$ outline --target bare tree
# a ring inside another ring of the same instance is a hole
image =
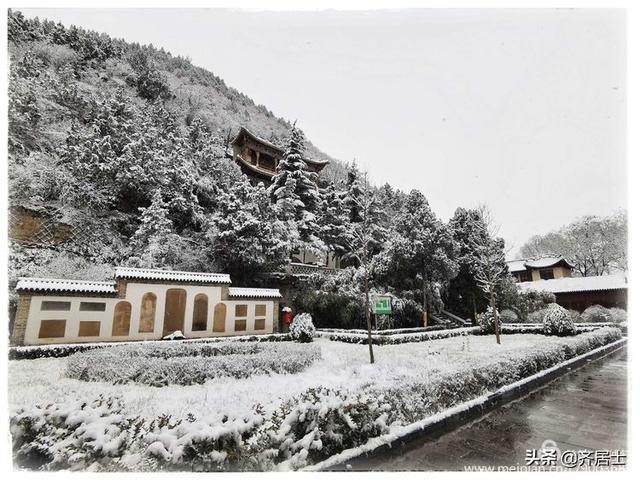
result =
[[[355,223],[352,233],[352,239],[350,245],[351,254],[356,260],[363,270],[364,274],[365,310],[368,334],[368,342],[370,358],[370,363],[374,364],[374,357],[372,344],[371,323],[371,313],[370,290],[369,284],[371,276],[371,252],[370,245],[373,241],[371,223],[371,215],[375,200],[372,190],[368,181],[368,175],[366,170],[363,175],[363,188],[362,195],[353,199],[361,213],[362,221]]]
[[[491,245],[483,245],[477,244],[478,259],[474,275],[477,283],[481,289],[489,298],[497,343],[500,344],[500,330],[498,322],[496,293],[497,287],[504,274],[504,252],[500,241],[496,241]]]

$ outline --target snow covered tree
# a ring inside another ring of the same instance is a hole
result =
[[[360,198],[362,197],[364,189],[361,180],[362,175],[358,168],[354,159],[347,170],[346,191],[344,202],[345,207],[348,213],[348,219],[350,223],[358,223],[362,221],[362,210]]]
[[[534,236],[525,243],[520,252],[522,258],[555,255],[563,256],[569,263],[575,266],[575,270],[582,276],[603,275],[626,270],[627,266],[627,212],[621,211],[611,215],[602,217],[590,215],[580,218],[556,231],[541,235]]]
[[[367,227],[369,253],[372,257],[380,252],[386,238],[387,232],[384,226],[384,212],[380,204],[377,192],[360,171],[354,161],[350,166],[347,175],[346,190],[340,194],[347,219],[345,243],[347,247],[344,257],[345,260],[355,262],[355,266],[359,266],[358,254],[348,245],[357,245],[359,241],[358,236],[362,230],[364,218],[364,210],[365,204],[367,209]],[[366,187],[368,197],[363,199]]]
[[[484,311],[487,305],[483,301],[484,295],[476,279],[475,273],[478,266],[480,253],[477,247],[490,245],[492,240],[482,214],[478,209],[470,209],[458,208],[448,224],[454,239],[458,243],[460,250],[457,260],[458,266],[458,274],[451,281],[447,290],[447,306],[453,313],[473,319],[475,323],[478,312]]]
[[[499,317],[497,311],[497,289],[499,284],[504,277],[506,271],[506,267],[504,249],[504,243],[502,239],[498,239],[488,244],[476,244],[475,248],[477,256],[477,261],[474,266],[476,282],[482,290],[489,298],[491,314],[493,318],[497,343],[500,344],[500,332]]]
[[[380,273],[386,284],[391,285],[411,296],[423,305],[423,323],[428,324],[428,312],[441,307],[440,291],[448,281],[456,276],[458,268],[456,262],[458,247],[448,227],[436,218],[423,194],[416,190],[412,190],[405,201],[403,209],[396,218],[391,236],[386,248],[379,257]]]
[[[206,236],[211,246],[212,260],[217,267],[230,274],[234,282],[245,283],[255,282],[258,274],[281,269],[290,258],[292,238],[285,224],[276,217],[271,207],[268,193],[261,184],[254,188],[247,182],[236,185],[221,201],[219,209],[212,217]]]
[[[370,285],[372,274],[372,245],[375,241],[374,233],[375,229],[372,221],[372,215],[375,205],[374,193],[370,186],[365,171],[363,182],[362,194],[353,198],[354,204],[360,215],[360,221],[352,224],[351,234],[348,243],[349,252],[357,261],[359,266],[363,272],[363,286],[365,298],[365,310],[368,334],[368,339],[370,359],[370,363],[374,363],[374,358],[371,335],[371,310]]]
[[[330,182],[328,186],[320,190],[321,203],[319,215],[319,235],[321,239],[327,247],[329,251],[341,256],[345,254],[347,250],[347,244],[349,232],[349,226],[347,214],[343,201],[333,182]]]
[[[277,172],[268,191],[279,219],[294,226],[298,231],[300,243],[297,247],[302,247],[321,250],[321,243],[317,235],[319,228],[317,221],[317,215],[320,204],[320,198],[317,185],[317,174],[308,169],[303,158],[304,150],[304,138],[302,132],[293,125],[284,156],[277,166]]]
[[[168,209],[159,190],[154,195],[150,206],[146,208],[141,208],[141,223],[131,240],[129,247],[131,252],[129,263],[136,266],[150,268],[164,267],[169,263],[168,258],[170,250],[174,247],[175,237],[172,223],[168,216]]]

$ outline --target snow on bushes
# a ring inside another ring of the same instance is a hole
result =
[[[373,383],[358,391],[339,391],[319,386],[287,399],[270,411],[258,404],[249,411],[232,416],[214,415],[199,419],[190,414],[181,419],[163,415],[151,420],[132,414],[125,416],[121,400],[102,397],[91,403],[82,403],[72,400],[55,404],[47,404],[12,412],[10,420],[15,462],[18,467],[51,470],[67,469],[152,471],[157,470],[213,471],[218,470],[284,470],[297,469],[322,460],[345,449],[357,447],[376,437],[487,393],[621,338],[620,329],[605,327],[596,331],[567,338],[555,338],[526,350],[515,350],[462,365],[456,369],[435,371],[423,376],[390,383]]]
[[[313,324],[311,315],[308,313],[302,313],[295,316],[290,328],[290,332],[293,338],[299,342],[304,343],[312,342],[316,332],[315,328]]]
[[[419,342],[442,339],[479,333],[479,327],[469,327],[444,330],[427,331],[415,333],[383,334],[379,332],[376,334],[372,334],[372,343],[376,345],[393,345],[407,343]],[[354,330],[353,333],[346,331],[336,333],[332,332],[318,331],[316,335],[329,338],[332,341],[356,344],[368,344],[368,334],[364,331]]]
[[[484,312],[480,313],[477,318],[478,324],[480,328],[481,333],[486,334],[490,334],[495,333],[495,320],[492,312],[489,308]],[[500,315],[495,314],[497,315],[498,332],[501,328],[501,320]]]
[[[615,323],[618,324],[622,324],[622,323],[627,321],[627,312],[623,309],[614,307],[609,309],[610,319],[610,321]]]
[[[197,343],[158,343],[149,345],[141,344],[131,344],[84,352],[69,357],[65,373],[68,377],[85,381],[106,381],[112,383],[121,383],[134,382],[158,387],[171,384],[185,385],[200,384],[212,378],[223,377],[245,378],[255,375],[277,373],[298,373],[320,358],[320,347],[305,347],[292,343],[267,344],[230,342],[217,344]]]
[[[499,313],[501,323],[517,323],[519,320],[518,315],[512,310],[508,309],[504,309]]]
[[[159,342],[164,344],[168,343],[164,340],[148,340],[142,341],[100,342],[68,344],[38,345],[14,347],[9,347],[9,359],[13,360],[66,357],[75,353],[97,348],[118,347],[125,345],[152,345]],[[240,336],[200,338],[182,340],[183,344],[194,343],[244,342],[286,342],[292,340],[289,334],[276,333],[274,334],[246,335]]]
[[[576,327],[567,310],[557,304],[551,304],[547,309],[543,321],[543,325],[544,333],[548,335],[565,336],[576,334]]]

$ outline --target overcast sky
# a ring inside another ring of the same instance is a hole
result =
[[[626,206],[625,113],[625,16],[622,10],[409,10],[366,12],[267,12],[228,10],[159,10],[21,9],[25,14],[53,19],[159,47],[187,57],[282,117],[297,121],[310,140],[329,155],[349,162],[354,156],[376,183],[386,182],[407,191],[413,188],[421,189],[440,218],[447,221],[458,206],[473,207],[486,202],[514,254],[528,237],[557,228],[584,214],[607,214]]]

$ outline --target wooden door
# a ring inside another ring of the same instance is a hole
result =
[[[163,337],[172,333],[178,330],[184,332],[184,324],[186,304],[186,291],[183,289],[168,289],[166,293],[165,307],[163,329]]]

